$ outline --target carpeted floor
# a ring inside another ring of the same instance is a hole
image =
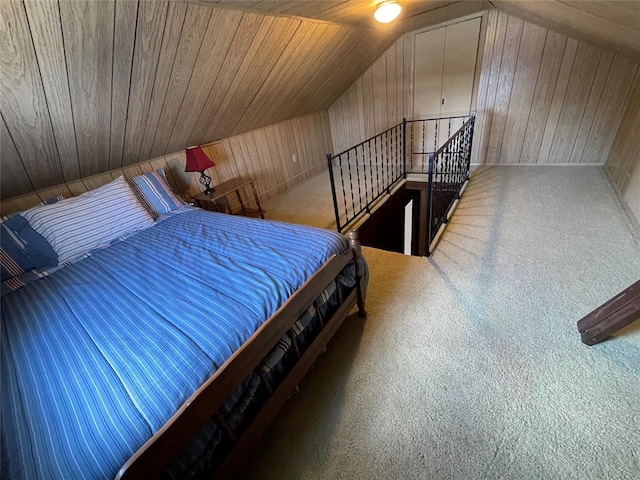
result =
[[[614,339],[592,348],[582,344],[575,325],[577,320],[640,277],[640,246],[599,167],[495,167],[481,169],[475,174],[434,256],[422,259],[367,248],[363,249],[372,273],[367,302],[368,319],[350,316],[305,380],[300,393],[291,398],[247,462],[243,477],[262,479],[342,478],[347,479],[395,478],[444,479],[640,479],[640,324],[631,325]]]
[[[266,218],[285,222],[302,224],[322,228],[335,229],[335,217],[330,186],[329,173],[325,171],[287,193],[265,204]]]

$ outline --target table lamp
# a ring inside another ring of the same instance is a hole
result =
[[[210,187],[211,177],[206,174],[205,170],[211,167],[215,166],[215,164],[204,152],[201,147],[196,146],[186,148],[186,161],[185,172],[200,172],[201,174],[199,181],[205,188],[204,194],[211,194],[214,190]]]

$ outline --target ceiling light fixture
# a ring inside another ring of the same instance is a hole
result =
[[[388,23],[396,19],[401,12],[402,9],[398,2],[394,1],[389,1],[383,3],[378,6],[374,14],[374,18],[381,23]]]

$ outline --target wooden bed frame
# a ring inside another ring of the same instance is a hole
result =
[[[268,399],[241,436],[237,438],[232,448],[214,474],[214,478],[228,478],[233,476],[244,457],[258,440],[342,323],[353,307],[357,305],[360,317],[366,316],[365,307],[366,283],[360,262],[361,248],[356,229],[347,232],[351,249],[341,255],[334,255],[313,275],[189,398],[161,429],[142,446],[118,471],[116,479],[156,478],[184,448],[192,437],[208,422],[231,394],[258,365],[303,313],[320,295],[350,261],[356,260],[356,285],[345,298],[339,298],[340,304],[330,317],[323,319],[324,327]],[[5,215],[32,207],[53,196],[62,195],[69,198],[105,184],[123,174],[127,179],[162,167],[165,171],[169,183],[175,192],[181,192],[184,199],[199,190],[196,175],[183,173],[184,159],[173,154],[137,164],[10,199],[0,202],[0,213]]]
[[[342,301],[333,314],[324,320],[324,327],[265,403],[214,473],[214,478],[229,478],[234,476],[242,460],[256,443],[322,351],[354,306],[358,306],[358,314],[362,317],[366,316],[365,307],[366,284],[360,261],[361,247],[356,230],[350,230],[347,235],[351,248],[343,254],[333,256],[313,275],[188,399],[163,427],[140,448],[119,470],[116,479],[121,480],[156,478],[184,448],[188,442],[215,414],[225,401],[262,360],[331,282],[335,282],[338,275],[350,261],[355,260],[356,270],[356,285]]]

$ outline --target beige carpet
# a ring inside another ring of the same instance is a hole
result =
[[[335,219],[328,170],[292,190],[286,194],[268,202],[264,206],[267,213],[265,218],[269,219],[301,224],[317,227],[335,229]]]
[[[445,479],[640,479],[640,325],[631,325],[616,338],[593,348],[581,344],[575,321],[640,277],[640,246],[599,167],[493,167],[477,171],[435,254],[430,259],[407,256],[364,248],[371,272],[366,321],[351,315],[303,383],[301,392],[291,398],[246,464],[242,477],[261,479],[343,478],[347,479],[394,478]]]

